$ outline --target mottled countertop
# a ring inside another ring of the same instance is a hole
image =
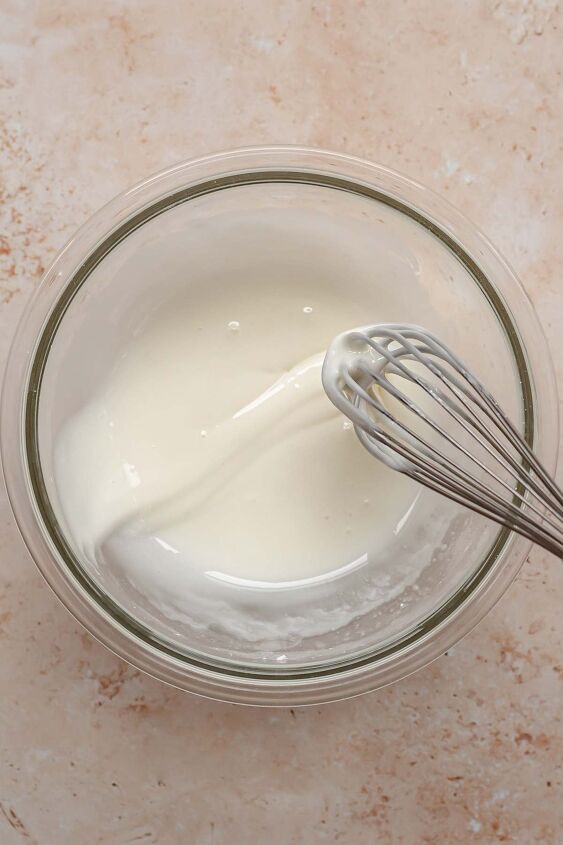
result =
[[[406,172],[450,199],[490,236],[518,272],[544,324],[561,383],[563,376],[563,47],[563,11],[554,0],[466,0],[452,3],[388,0],[105,0],[0,0],[0,363],[2,367],[20,313],[57,249],[96,208],[131,183],[176,161],[221,148],[260,143],[304,143],[354,153]],[[0,496],[0,844],[5,845],[120,845],[346,843],[353,845],[396,845],[511,842],[520,845],[561,845],[563,838],[563,566],[555,558],[535,550],[503,600],[477,629],[432,666],[391,688],[347,702],[312,709],[260,710],[211,703],[168,688],[125,665],[82,631],[47,588],[20,541],[2,489]]]

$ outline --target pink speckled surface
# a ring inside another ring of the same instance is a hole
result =
[[[561,384],[563,373],[562,310],[563,222],[563,12],[554,0],[359,1],[111,0],[0,0],[0,357],[2,366],[17,320],[45,266],[74,229],[108,198],[153,170],[206,151],[253,143],[302,143],[351,152],[402,170],[448,196],[493,239],[519,273],[545,326]],[[2,490],[0,502],[0,845],[154,845],[340,842],[352,845],[399,845],[512,842],[521,845],[563,845],[563,566],[551,556],[534,550],[514,586],[487,619],[449,654],[401,684],[356,700],[320,708],[286,711],[249,710],[204,701],[170,689],[126,666],[85,634],[50,593],[22,546]]]

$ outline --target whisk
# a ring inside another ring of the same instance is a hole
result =
[[[357,436],[368,451],[389,466],[454,501],[526,537],[563,558],[563,493],[490,393],[450,349],[431,333],[417,326],[394,324],[380,324],[346,332],[335,339],[329,348],[323,366],[322,377],[325,390],[334,405],[353,422]]]

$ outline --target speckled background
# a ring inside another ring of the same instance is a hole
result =
[[[415,0],[317,0],[104,0],[0,0],[0,357],[3,362],[20,313],[55,251],[97,207],[134,181],[175,161],[213,150],[251,143],[302,143],[352,152],[406,172],[448,197],[489,235],[516,269],[533,301],[548,335],[560,380],[563,375],[563,149],[563,12],[554,0]],[[83,632],[45,586],[22,546],[2,491],[0,495],[0,845],[185,845],[338,843],[384,845],[511,842],[520,845],[563,845],[563,566],[551,556],[534,550],[515,585],[479,628],[435,664],[392,688],[345,703],[304,710],[250,710],[208,702],[170,689],[126,666]]]

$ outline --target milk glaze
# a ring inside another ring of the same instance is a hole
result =
[[[168,578],[170,565],[192,568],[209,577],[281,583],[318,577],[353,565],[389,542],[413,500],[413,486],[366,457],[350,425],[326,398],[321,381],[322,351],[299,362],[314,305],[299,306],[285,349],[277,351],[289,365],[285,371],[272,370],[260,333],[267,316],[258,307],[251,320],[201,326],[186,311],[181,321],[176,312],[165,313],[142,336],[134,338],[103,384],[99,393],[64,426],[57,447],[57,477],[66,516],[85,551],[92,556],[101,553],[127,558],[127,543],[133,559],[143,538],[158,552],[159,577]],[[323,320],[323,303],[315,309]]]

